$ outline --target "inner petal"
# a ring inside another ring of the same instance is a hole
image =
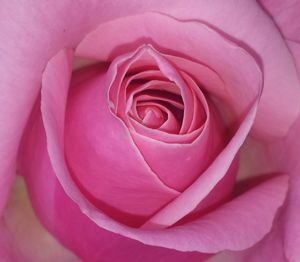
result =
[[[165,121],[166,117],[161,110],[161,109],[154,105],[148,105],[150,106],[144,105],[137,107],[137,111],[139,115],[142,119],[142,123],[147,126],[151,128],[157,128],[161,126]]]
[[[160,112],[164,118],[160,125],[155,126],[156,130],[162,131],[168,134],[178,134],[180,129],[180,124],[174,115],[173,111],[171,110],[169,105],[162,101],[149,100],[147,101],[137,102],[138,99],[135,99],[133,109],[130,113],[130,117],[132,125],[135,127],[140,123],[145,125],[142,118],[137,110],[138,106],[135,106],[138,104],[147,107],[151,107],[155,105],[156,108],[160,110]],[[151,126],[147,126],[150,127],[151,129]],[[139,119],[136,118],[139,117]]]

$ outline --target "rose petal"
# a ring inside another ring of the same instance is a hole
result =
[[[299,18],[300,2],[297,0],[287,0],[283,1],[277,0],[260,0],[260,2],[266,10],[273,18],[277,24],[280,30],[286,38],[292,40],[300,42],[300,16]]]
[[[195,252],[181,252],[171,249],[149,246],[124,236],[107,231],[100,226],[96,224],[85,214],[87,210],[83,212],[78,206],[65,192],[53,171],[46,149],[46,140],[41,124],[34,126],[35,132],[28,136],[27,145],[22,152],[23,173],[27,184],[33,206],[39,217],[48,230],[64,245],[72,250],[84,261],[99,261],[103,262],[118,261],[129,261],[133,262],[146,261],[166,261],[183,262],[187,261],[196,262],[200,261],[208,256]],[[113,226],[115,222],[107,217],[107,222]],[[34,155],[36,155],[35,161],[31,161]],[[36,165],[37,161],[41,165]],[[95,211],[101,213],[101,210]]]

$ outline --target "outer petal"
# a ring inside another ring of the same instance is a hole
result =
[[[276,220],[271,232],[267,234],[265,238],[257,244],[250,248],[244,251],[240,251],[236,252],[228,251],[222,252],[211,258],[206,262],[221,262],[225,261],[232,262],[259,262],[263,261],[282,262],[291,262],[285,257],[284,248],[283,237],[282,233],[282,229],[280,225],[278,225],[279,220]]]
[[[261,0],[259,1],[266,10],[273,18],[278,26],[280,30],[286,38],[292,40],[300,42],[300,19],[299,15],[300,7],[300,2],[297,0],[287,0],[283,1],[277,0]]]

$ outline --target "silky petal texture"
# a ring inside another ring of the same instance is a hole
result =
[[[43,261],[48,262],[52,261],[75,262],[80,260],[72,253],[66,249],[51,236],[41,225],[34,213],[24,185],[24,182],[19,176],[15,182],[9,202],[1,221],[0,232],[0,249],[1,261],[6,262],[20,262],[25,261],[36,262]]]
[[[273,227],[271,232],[267,234],[265,238],[252,247],[243,251],[236,251],[238,252],[228,251],[222,252],[210,258],[205,262],[222,262],[226,261],[235,262],[259,262],[263,261],[286,262],[290,261],[285,257],[284,250],[284,245],[283,241],[282,228],[278,227],[277,220]]]
[[[282,1],[278,0],[261,0],[259,1],[266,10],[273,18],[278,26],[280,30],[287,39],[296,41],[300,42],[300,19],[299,15],[300,7],[300,2],[297,0],[286,0]]]
[[[203,20],[219,28],[226,33],[248,45],[262,57],[262,61],[266,64],[265,68],[268,72],[267,86],[271,93],[273,80],[270,76],[278,76],[277,72],[286,70],[292,75],[290,59],[280,37],[270,19],[260,10],[260,6],[255,1],[240,1],[237,5],[234,0],[228,1],[217,0],[213,2],[209,0],[198,1],[190,1],[188,5],[185,1],[158,1],[154,0],[145,2],[125,1],[113,4],[109,1],[75,1],[64,0],[55,5],[41,1],[35,2],[8,0],[2,0],[1,5],[0,23],[1,41],[0,45],[1,67],[1,104],[3,110],[0,117],[0,122],[5,123],[5,128],[0,128],[1,146],[6,149],[0,154],[1,164],[1,180],[1,208],[4,206],[14,172],[14,163],[21,135],[39,89],[42,71],[47,61],[64,46],[75,46],[82,37],[101,22],[117,17],[151,10],[162,11],[181,19],[192,19]],[[286,130],[294,118],[294,114],[283,114],[291,116],[287,121],[287,125],[279,125],[278,127]],[[262,41],[252,41],[261,38],[257,36],[262,36],[272,48],[265,49]],[[281,58],[284,70],[276,69],[270,64],[277,64]],[[282,92],[276,92],[282,99]],[[232,21],[239,21],[239,23],[232,23]],[[279,89],[281,84],[277,80]],[[275,104],[275,108],[281,107]],[[290,112],[294,112],[292,107]],[[19,88],[21,84],[23,88]]]

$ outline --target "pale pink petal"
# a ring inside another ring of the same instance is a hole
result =
[[[266,10],[272,17],[278,26],[280,30],[287,39],[296,41],[300,42],[300,16],[299,18],[300,2],[297,0],[283,0],[285,1],[277,0],[261,0],[259,1]]]
[[[251,262],[271,261],[274,262],[291,262],[286,257],[284,251],[282,228],[278,223],[280,222],[276,219],[273,224],[272,231],[266,235],[263,239],[253,246],[248,249],[241,251],[228,251],[222,252],[210,258],[207,262]]]

